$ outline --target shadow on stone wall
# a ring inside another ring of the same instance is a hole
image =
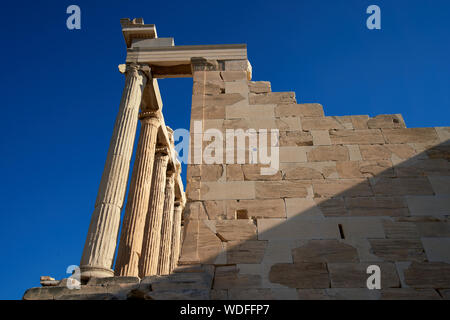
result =
[[[362,147],[368,161],[351,161],[338,163],[339,179],[324,179],[323,171],[321,179],[306,180],[289,180],[290,186],[284,186],[278,181],[264,182],[273,194],[288,195],[284,200],[287,217],[273,212],[258,216],[258,207],[246,208],[244,199],[235,204],[235,222],[231,223],[224,219],[233,218],[226,212],[221,216],[213,216],[207,203],[203,208],[188,209],[185,216],[187,233],[184,241],[182,263],[214,264],[208,268],[213,275],[211,298],[216,299],[436,299],[450,298],[450,225],[448,219],[450,212],[450,146],[448,142],[430,147],[411,157],[414,151],[407,143],[391,151],[400,158],[410,158],[392,165],[390,152],[386,152],[386,145]],[[381,280],[382,290],[368,290],[366,284],[369,275],[366,271],[369,265],[378,265],[381,269]],[[296,190],[300,190],[302,186],[313,189],[314,194],[296,196]],[[274,211],[278,205],[273,201]]]
[[[450,213],[450,140],[442,144],[430,147],[411,157],[407,144],[391,152],[410,159],[393,164],[387,154],[383,155],[383,146],[367,149],[366,157],[375,159],[360,162],[350,161],[338,165],[340,179],[326,179],[322,172],[320,179],[306,180],[289,180],[288,186],[281,186],[280,181],[266,181],[262,183],[285,200],[274,200],[273,210],[267,210],[259,216],[258,206],[245,208],[245,200],[237,201],[231,218],[226,212],[215,216],[211,215],[211,209],[203,206],[204,214],[193,213],[192,202],[185,213],[185,237],[183,245],[182,264],[172,275],[147,277],[141,280],[133,277],[119,277],[91,280],[79,290],[67,290],[64,280],[57,286],[28,289],[23,299],[264,299],[450,299],[450,224],[448,220]],[[381,269],[381,290],[368,290],[365,284],[369,275],[366,271],[368,265],[378,265]],[[277,201],[284,202],[283,212],[277,211]]]

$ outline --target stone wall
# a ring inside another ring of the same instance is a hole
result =
[[[184,215],[184,237],[180,263],[210,265],[215,270],[211,295],[212,299],[432,299],[449,298],[450,278],[450,145],[450,128],[407,128],[401,114],[382,115],[371,118],[366,115],[344,116],[326,116],[321,105],[314,103],[297,104],[295,92],[272,92],[270,82],[248,80],[249,71],[247,61],[219,61],[194,67],[191,124],[191,142],[195,139],[192,129],[194,121],[202,121],[202,129],[215,128],[225,133],[225,129],[279,129],[279,169],[274,175],[261,175],[261,164],[189,164],[187,171],[187,205]],[[368,265],[378,265],[381,269],[382,290],[369,290],[366,286]],[[192,162],[198,146],[191,145]],[[202,148],[210,143],[204,142]]]

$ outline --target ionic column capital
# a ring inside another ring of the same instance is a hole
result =
[[[140,74],[146,75],[147,79],[151,79],[151,69],[148,65],[144,64],[130,63],[126,63],[128,64],[120,64],[118,67],[120,73],[133,76],[137,76]]]
[[[159,127],[161,123],[159,118],[157,114],[157,112],[151,111],[144,111],[139,114],[139,118],[141,122],[141,123],[146,124],[155,125],[153,126]]]
[[[170,152],[169,148],[166,146],[159,146],[161,147],[157,147],[155,151],[155,155],[158,157],[162,157],[166,156],[168,157],[170,153]]]

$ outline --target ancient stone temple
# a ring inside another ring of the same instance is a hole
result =
[[[125,74],[125,86],[81,260],[81,289],[67,289],[67,280],[42,279],[42,287],[29,289],[23,299],[450,299],[450,127],[430,128],[407,128],[402,116],[398,114],[371,117],[364,115],[327,116],[319,103],[298,103],[294,92],[272,92],[270,81],[252,81],[252,68],[248,60],[246,45],[211,45],[175,46],[172,38],[158,38],[155,26],[146,24],[140,19],[121,19],[127,50],[126,63],[118,68]],[[157,78],[193,77],[189,159],[185,197],[171,128],[165,125]],[[126,205],[124,200],[138,121],[141,125]],[[380,287],[369,289],[368,280],[375,265],[381,277]],[[119,227],[122,222],[121,234],[117,245]],[[124,219],[120,221],[121,211],[124,206]]]

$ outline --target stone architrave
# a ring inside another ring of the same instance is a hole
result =
[[[144,112],[140,114],[141,128],[132,175],[121,233],[115,269],[116,276],[139,276],[139,259],[141,254],[146,215],[148,209],[153,168],[157,137],[158,130],[160,126],[160,121],[154,112]]]
[[[116,120],[101,181],[84,248],[80,264],[82,278],[99,277],[109,277],[114,275],[112,268],[120,222],[120,215],[125,196],[130,164],[138,119],[138,115],[147,78],[145,71],[149,71],[148,67],[130,63],[125,69],[126,79],[118,114]]]
[[[161,236],[161,229],[164,203],[166,180],[166,174],[169,157],[169,149],[166,147],[160,147],[156,149],[152,179],[152,184],[150,192],[150,196],[144,232],[144,237],[142,247],[141,256],[139,264],[139,273],[141,278],[152,275],[156,275],[158,270],[158,263],[160,250]]]
[[[158,266],[158,275],[168,275],[170,272],[170,263],[172,244],[173,221],[174,205],[174,195],[175,197],[174,188],[174,178],[175,172],[172,171],[167,173],[165,192],[165,196],[163,212],[162,224],[161,229],[161,239],[159,259]]]

